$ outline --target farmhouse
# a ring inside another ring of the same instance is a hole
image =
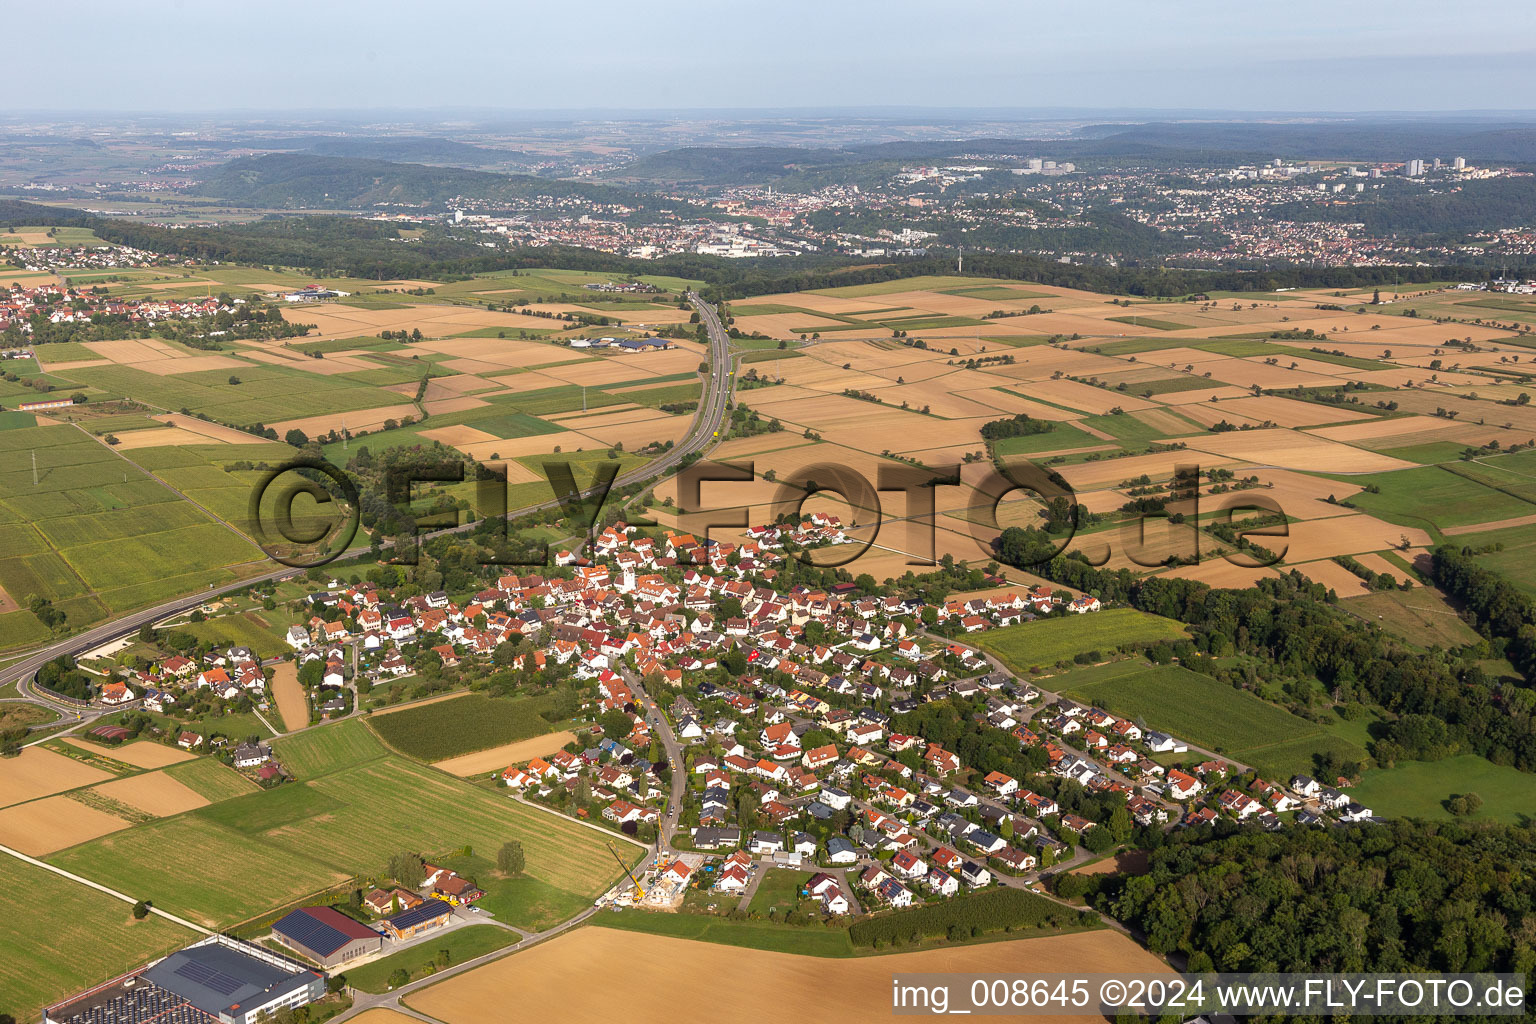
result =
[[[383,939],[379,933],[327,906],[298,908],[273,924],[273,933],[279,941],[323,967],[331,968],[351,960],[382,951]]]

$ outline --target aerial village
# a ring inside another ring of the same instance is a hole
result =
[[[407,696],[424,663],[459,670],[494,666],[540,686],[556,679],[580,693],[565,749],[505,766],[488,776],[509,795],[648,844],[653,854],[597,902],[602,906],[677,909],[687,897],[717,911],[746,907],[765,872],[784,867],[812,874],[803,893],[831,917],[903,907],[989,886],[1035,887],[1041,872],[1092,861],[1139,829],[1248,818],[1267,828],[1367,819],[1372,813],[1320,779],[1267,780],[1172,736],[1049,692],[1049,675],[1021,679],[964,639],[1002,625],[1099,612],[1099,599],[1044,585],[931,605],[898,596],[861,596],[851,583],[822,590],[774,587],[788,542],[802,548],[849,543],[838,517],[817,512],[799,521],[750,528],[743,543],[704,542],[672,531],[649,537],[621,520],[594,537],[587,557],[560,550],[547,573],[508,574],[459,601],[442,590],[399,597],[389,587],[332,579],[290,604],[302,611],[284,636],[293,653],[265,660],[238,646],[111,673],[94,698],[105,705],[171,715],[190,704],[245,702],[267,712],[274,665],[297,663],[316,720],[360,714],[362,694]],[[161,740],[212,752],[265,787],[284,784],[291,775],[257,739],[180,731]],[[423,892],[369,895],[409,912],[423,896],[467,904],[474,900],[446,875],[423,883]],[[628,721],[620,736],[604,735],[615,713]],[[932,712],[968,708],[968,717]]]

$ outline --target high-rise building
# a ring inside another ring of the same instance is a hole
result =
[[[1416,177],[1423,176],[1425,172],[1425,165],[1423,159],[1410,159],[1403,164],[1403,175],[1410,177]]]
[[[1466,169],[1466,162],[1464,157],[1459,156],[1454,158],[1452,165],[1455,170],[1460,171]]]

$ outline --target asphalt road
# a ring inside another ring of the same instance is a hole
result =
[[[91,720],[107,712],[105,708],[80,709],[51,699],[32,688],[31,679],[42,665],[62,655],[76,655],[133,633],[143,626],[197,607],[219,596],[302,573],[302,569],[282,565],[272,570],[225,585],[209,589],[122,616],[35,651],[18,662],[0,670],[0,687],[16,679],[23,698]],[[660,457],[615,479],[614,489],[670,472],[692,453],[703,452],[719,440],[735,382],[728,337],[713,307],[691,292],[687,296],[698,311],[709,338],[709,373],[689,435]],[[511,520],[557,508],[561,502],[556,499],[510,512],[505,518]],[[422,534],[421,539],[471,530],[476,524],[467,524]],[[581,497],[588,497],[595,491],[589,488]]]

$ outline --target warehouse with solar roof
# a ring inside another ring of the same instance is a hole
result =
[[[253,1024],[260,1015],[303,1006],[326,995],[325,974],[259,946],[217,934],[166,957],[144,969],[117,978],[44,1011],[46,1024]]]
[[[323,967],[332,968],[361,957],[381,952],[383,941],[381,934],[327,906],[299,908],[273,924],[274,935],[280,942]]]

